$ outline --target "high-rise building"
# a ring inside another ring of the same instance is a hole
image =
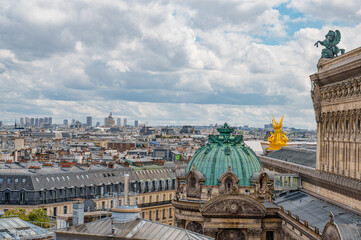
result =
[[[3,124],[1,120],[0,122],[0,126],[1,128]]]
[[[48,117],[45,117],[44,120],[44,124],[48,124]]]
[[[88,127],[92,127],[92,117],[91,116],[87,116],[86,119],[86,123]]]
[[[127,118],[124,118],[123,122],[123,126],[125,126],[126,128],[127,124]]]
[[[63,123],[67,128],[68,124],[68,121],[69,120],[65,119],[64,118]]]
[[[49,116],[48,121],[49,126],[52,126],[52,117],[50,117]]]
[[[25,117],[25,124],[26,126],[30,126],[30,119],[27,117]]]
[[[71,125],[75,125],[76,124],[76,120],[74,119],[72,119],[71,124]]]
[[[30,122],[30,126],[34,126],[35,125],[35,121],[34,118],[31,118]]]
[[[24,118],[22,116],[20,119],[20,126],[23,127],[24,125]]]
[[[39,127],[39,119],[37,118],[35,118],[35,127]]]
[[[96,127],[99,127],[100,126],[100,122],[98,122],[100,121],[96,122]]]
[[[121,118],[117,118],[117,127],[121,127]]]
[[[39,120],[39,127],[43,127],[44,125],[44,120],[45,119],[41,118]]]
[[[134,122],[134,126],[137,127],[139,126],[139,124],[138,120],[135,120]]]

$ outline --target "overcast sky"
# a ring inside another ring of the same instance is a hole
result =
[[[272,121],[272,114],[278,119],[285,114],[284,125],[312,129],[316,128],[310,92],[309,76],[315,72],[321,49],[312,45],[318,40],[322,40],[329,29],[340,29],[342,37],[339,47],[348,51],[360,46],[361,18],[361,6],[358,0],[296,0],[285,1],[259,0],[224,0],[124,1],[112,0],[96,1],[0,0],[0,122],[13,123],[15,118],[53,116],[53,122],[61,122],[65,118],[84,121],[88,115],[99,121],[112,112],[115,117],[128,117],[128,124],[136,120],[154,125],[188,124],[201,125],[228,122],[232,125],[262,126]]]

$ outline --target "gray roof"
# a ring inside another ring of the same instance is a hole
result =
[[[316,164],[316,151],[312,150],[301,149],[286,147],[285,147],[281,149],[267,154],[267,157],[290,162],[301,165],[315,168]]]
[[[120,222],[114,221],[113,226],[115,230],[114,237],[122,237],[126,239],[152,239],[165,240],[169,239],[176,240],[209,240],[213,238],[187,230],[140,218],[124,222]],[[63,229],[56,231],[56,233],[63,233],[86,234],[102,236],[109,236],[111,233],[111,225],[113,220],[110,218],[106,218],[100,220],[87,223],[78,226],[74,226]]]
[[[0,164],[0,191],[7,189],[14,190],[22,190],[20,189],[40,191],[46,189],[57,189],[90,186],[95,186],[115,184],[124,182],[124,174],[130,170],[115,164],[113,169],[98,165],[92,165],[89,169],[86,167],[74,166],[70,168],[62,168],[57,166],[51,167],[42,167],[36,170],[28,169],[26,164]],[[175,171],[168,169],[159,169],[155,170],[130,171],[130,182],[175,179]],[[30,165],[36,165],[35,163]]]
[[[17,217],[12,217],[14,218],[1,218],[0,221],[0,239],[20,239],[14,237],[19,236],[23,239],[34,239],[41,238],[41,239],[47,236],[53,235],[53,231],[49,229],[45,229],[25,221]]]
[[[361,216],[351,212],[350,211],[329,203],[312,196],[304,192],[300,191],[296,191],[284,196],[280,197],[275,200],[275,204],[284,207],[285,210],[290,210],[293,215],[298,215],[301,220],[306,220],[309,224],[318,228],[322,231],[327,223],[328,223],[330,219],[329,215],[331,211],[334,215],[334,219],[336,224],[341,224],[352,225],[358,222],[359,224],[361,221]]]

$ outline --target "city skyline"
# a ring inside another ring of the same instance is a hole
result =
[[[175,1],[138,3],[117,1],[103,3],[88,1],[73,1],[69,3],[54,1],[46,3],[39,1],[4,1],[0,8],[0,95],[0,121],[8,125],[23,116],[52,116],[54,122],[61,122],[67,117],[85,121],[84,116],[100,116],[93,119],[93,124],[112,111],[116,116],[156,125],[208,125],[214,123],[228,122],[233,125],[247,125],[261,127],[274,115],[277,119],[284,115],[284,125],[300,128],[316,129],[313,107],[310,98],[310,87],[309,75],[313,73],[322,49],[314,47],[315,41],[323,39],[328,30],[340,29],[342,36],[340,47],[350,51],[358,46],[358,33],[361,29],[361,11],[357,1],[317,1],[292,1],[263,1],[241,2],[236,1],[192,2]]]

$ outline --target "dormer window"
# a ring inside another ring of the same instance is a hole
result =
[[[231,178],[227,178],[225,181],[225,188],[227,192],[231,191],[231,190],[233,186],[233,180]]]
[[[195,189],[196,187],[197,180],[196,179],[193,175],[190,179],[190,187],[191,189]]]

